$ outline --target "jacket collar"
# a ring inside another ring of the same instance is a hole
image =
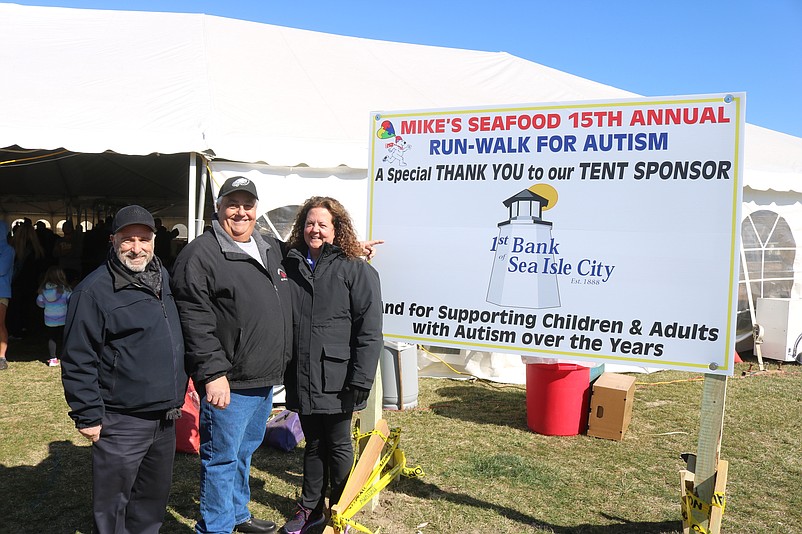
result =
[[[241,248],[222,227],[217,220],[212,220],[212,226],[213,232],[222,252],[226,255],[242,256],[246,259],[251,257],[245,252]],[[251,236],[256,244],[265,265],[267,265],[267,252],[272,246],[264,240],[255,228]]]
[[[324,265],[328,264],[336,257],[342,253],[342,249],[335,245],[325,242],[320,255],[315,263],[315,270],[316,272]],[[308,249],[305,247],[302,249],[298,249],[294,248],[289,251],[288,255],[294,257],[300,263],[305,265],[308,271],[312,270],[307,260]]]
[[[144,272],[140,273],[135,273],[126,268],[119,259],[116,254],[113,247],[111,247],[108,254],[107,263],[115,291],[118,291],[129,287],[142,288],[146,288],[156,295],[160,295],[163,287],[163,280],[161,270],[161,263],[158,257],[154,254],[152,260],[148,263]]]

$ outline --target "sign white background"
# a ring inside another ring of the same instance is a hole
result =
[[[374,264],[381,274],[386,338],[417,343],[506,352],[731,374],[733,366],[745,94],[736,93],[569,103],[531,104],[504,107],[378,112],[371,115],[370,191],[368,237],[386,240]],[[543,309],[502,306],[486,302],[495,255],[492,245],[509,213],[503,201],[533,186],[536,193],[550,192],[558,197],[541,216],[550,223],[557,252],[554,258],[572,266],[572,273],[557,273],[561,306]],[[678,179],[657,174],[637,179],[636,166],[652,163],[710,161],[726,171],[723,178]],[[506,324],[501,320],[462,322],[442,318],[441,308],[531,315],[534,326]],[[553,315],[583,317],[623,323],[622,333],[551,327],[544,320]],[[608,150],[594,150],[586,144],[588,137],[606,140],[617,134],[652,135],[663,142],[649,150],[628,145],[628,136]],[[524,129],[507,122],[507,116],[550,115],[559,126]],[[484,165],[483,179],[447,180],[436,170],[439,164],[458,172]],[[576,271],[582,259],[614,267],[610,277],[580,276]],[[617,163],[613,179],[590,179],[589,168],[582,177],[582,164]],[[493,165],[523,165],[521,179],[494,177]],[[401,140],[408,145],[401,164],[387,147]],[[562,335],[562,340],[549,346],[535,342],[539,334]],[[574,150],[551,151],[548,141],[564,146],[569,135],[575,137]],[[634,117],[662,114],[664,123],[640,124]],[[410,311],[410,304],[434,308],[427,317]],[[558,179],[552,168],[573,168],[568,179]],[[463,143],[464,150],[443,152],[449,141]],[[672,335],[667,326],[687,327],[687,336]],[[468,131],[484,117],[487,123],[485,131]],[[668,113],[679,115],[679,125],[665,120]],[[479,145],[488,142],[497,150],[481,151]],[[528,170],[543,168],[541,180]],[[584,111],[588,127],[578,122]],[[380,130],[388,122],[393,126],[390,132]],[[537,144],[543,135],[548,143]]]

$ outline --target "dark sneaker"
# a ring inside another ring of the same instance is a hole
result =
[[[265,533],[270,534],[276,531],[277,526],[274,522],[251,517],[246,521],[235,526],[235,532],[250,533]]]
[[[324,525],[326,522],[326,517],[322,511],[311,514],[309,518],[304,526],[301,531],[301,534],[305,534],[312,531],[317,527]]]
[[[6,358],[0,358],[0,370],[4,370],[8,368],[8,363]]]
[[[293,518],[283,525],[279,531],[280,534],[305,534],[314,528],[323,525],[326,519],[323,511],[315,511],[298,504],[298,508]]]

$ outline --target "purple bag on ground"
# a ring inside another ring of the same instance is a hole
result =
[[[297,413],[287,410],[283,410],[267,422],[265,435],[263,441],[263,445],[275,448],[287,452],[293,450],[304,437],[299,418]]]

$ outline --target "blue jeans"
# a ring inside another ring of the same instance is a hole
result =
[[[257,388],[231,391],[231,403],[223,410],[215,408],[202,398],[200,413],[200,453],[201,463],[200,486],[200,519],[196,525],[196,533],[221,533],[230,534],[236,525],[248,520],[251,516],[248,506],[250,499],[249,474],[252,454],[262,443],[266,428],[266,424],[272,409],[273,387]]]

